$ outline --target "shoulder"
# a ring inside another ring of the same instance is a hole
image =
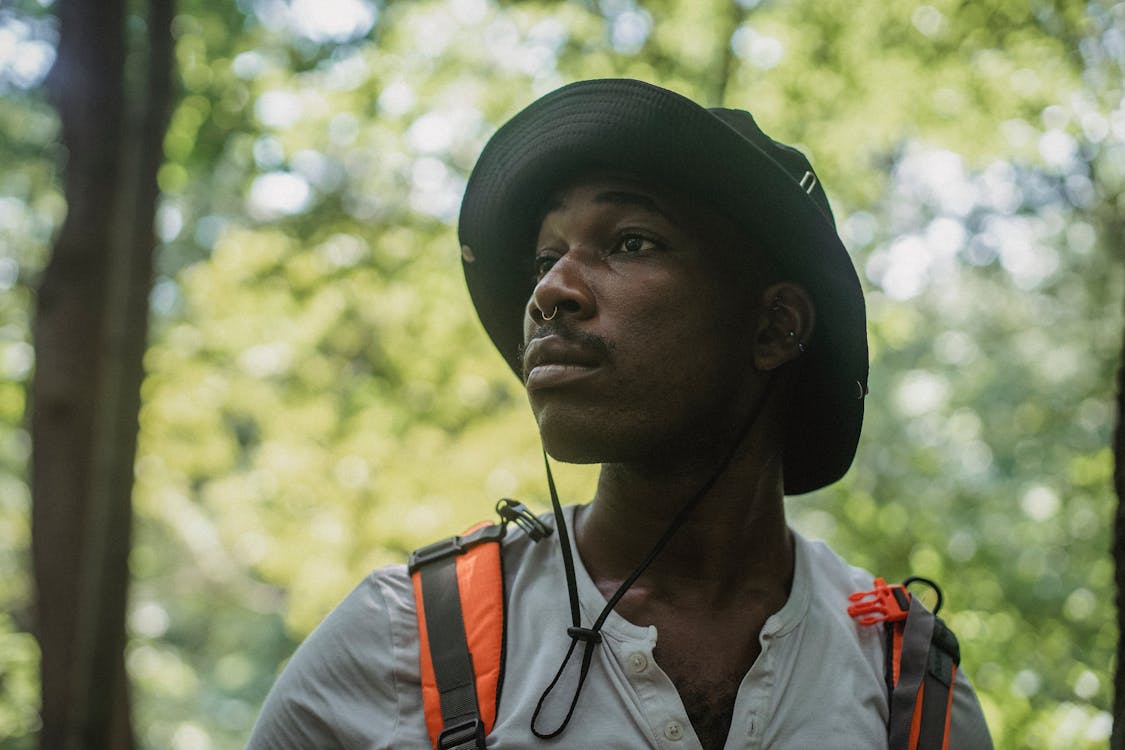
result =
[[[859,626],[846,612],[848,597],[851,593],[870,590],[875,577],[866,570],[850,565],[823,542],[806,540],[795,534],[800,553],[804,554],[814,596],[810,610],[819,612],[819,616],[837,622],[841,627],[854,629],[859,640],[869,645],[865,650],[873,660],[871,664],[882,676],[883,668],[884,639],[881,626]],[[992,744],[984,716],[970,681],[963,670],[959,670],[955,681],[950,728],[950,746],[970,750],[991,750]]]
[[[809,540],[794,532],[795,568],[793,595],[807,598],[807,619],[814,628],[831,630],[837,637],[860,645],[870,661],[881,673],[883,660],[882,639],[878,637],[879,629],[860,625],[848,614],[849,598],[855,592],[866,591],[872,588],[874,577],[869,571],[849,564],[823,541]]]
[[[419,671],[419,637],[413,582],[404,564],[378,568],[357,585],[296,650],[269,693],[251,735],[248,750],[316,748],[368,748],[424,747],[429,745],[424,721]],[[512,579],[555,567],[536,565],[536,558],[555,545],[533,545],[524,534],[508,534],[503,541],[503,562],[510,592]]]
[[[856,591],[869,589],[875,577],[869,571],[849,564],[823,541],[807,539],[794,531],[794,542],[798,557],[804,560],[808,574],[814,589],[822,594],[829,592],[842,594],[846,600],[847,596]]]
[[[951,710],[949,747],[965,750],[992,750],[993,746],[990,733],[981,707],[974,690],[966,674],[959,669],[955,680]]]
[[[883,673],[884,642],[879,629],[859,626],[847,613],[849,594],[871,587],[872,578],[866,571],[849,565],[824,543],[808,540],[794,532],[794,573],[788,602],[767,623],[762,635],[765,648],[751,672],[772,684],[771,722],[767,725],[766,745],[777,747],[885,747],[888,703]],[[807,708],[811,705],[818,706],[818,719],[810,721]],[[846,725],[838,721],[841,715],[850,717]]]
[[[388,741],[421,726],[417,665],[418,653],[416,619],[412,583],[403,565],[378,569],[366,577],[299,646],[272,688],[253,731],[248,748],[349,747],[384,747],[370,744],[372,737]]]

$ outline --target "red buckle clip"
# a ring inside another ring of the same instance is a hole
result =
[[[874,590],[854,593],[849,596],[849,601],[856,602],[847,608],[848,614],[854,618],[859,618],[860,625],[870,625],[881,622],[893,622],[906,619],[909,611],[910,594],[902,584],[888,585],[883,578],[876,578],[874,582]]]

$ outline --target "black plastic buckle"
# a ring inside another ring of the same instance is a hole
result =
[[[438,737],[437,746],[438,750],[485,750],[485,739],[484,726],[478,716],[444,728]]]
[[[453,536],[415,550],[411,553],[408,563],[408,570],[412,575],[420,566],[454,555],[462,554],[464,550],[460,536]]]
[[[421,566],[449,557],[462,554],[469,548],[481,543],[501,540],[505,534],[504,526],[489,524],[463,536],[453,536],[420,548],[411,553],[408,563],[408,570],[411,575]]]
[[[496,504],[496,511],[504,523],[512,522],[522,529],[533,542],[537,542],[551,534],[553,530],[537,517],[533,512],[520,502],[509,498],[503,498]]]

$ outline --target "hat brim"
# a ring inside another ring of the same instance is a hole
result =
[[[572,83],[536,101],[498,130],[486,145],[470,177],[461,208],[459,230],[466,281],[481,322],[510,367],[519,375],[523,312],[534,286],[532,249],[542,212],[553,191],[566,181],[594,169],[625,171],[664,184],[708,202],[738,224],[775,263],[784,278],[802,285],[812,297],[817,311],[815,334],[796,374],[784,450],[784,484],[787,495],[815,490],[839,479],[851,465],[859,438],[868,371],[865,309],[858,275],[832,223],[825,198],[821,209],[782,162],[800,153],[769,140],[744,113],[759,144],[727,122],[730,111],[711,111],[673,92],[635,80],[609,79]]]

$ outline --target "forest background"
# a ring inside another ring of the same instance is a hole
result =
[[[1093,748],[1110,738],[1117,629],[1114,616],[1113,380],[1122,333],[1122,219],[1125,209],[1125,3],[1054,0],[813,0],[522,2],[483,0],[182,0],[170,20],[173,88],[157,174],[156,245],[136,459],[125,656],[138,746],[182,750],[241,747],[267,689],[295,645],[366,572],[488,514],[496,497],[515,496],[542,510],[546,493],[536,433],[521,391],[477,324],[461,280],[454,223],[467,173],[494,127],[537,96],[572,79],[638,76],[710,104],[750,109],[768,132],[807,151],[821,176],[868,293],[872,370],[865,429],[856,465],[836,486],[787,501],[794,526],[891,580],[919,573],[942,581],[951,623],[1000,748]],[[52,594],[37,599],[32,570],[31,387],[39,354],[32,334],[40,281],[68,208],[63,188],[69,153],[45,80],[59,49],[58,10],[50,0],[15,0],[0,5],[0,686],[0,748],[32,748],[41,729],[36,619]],[[157,12],[170,2],[124,5],[125,83],[135,110],[151,104],[141,92]],[[559,472],[565,498],[588,499],[593,474],[580,466]]]

